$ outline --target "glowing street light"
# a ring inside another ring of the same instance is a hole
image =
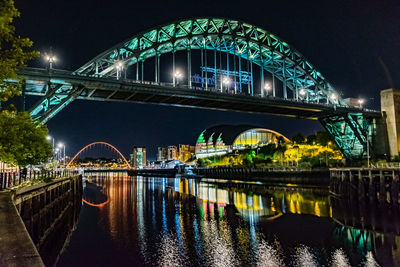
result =
[[[46,60],[49,65],[49,69],[52,69],[53,67],[53,63],[57,61],[57,60],[56,56],[52,54],[52,52],[49,53],[51,54],[46,54],[44,55],[44,59]]]
[[[268,91],[272,89],[270,84],[269,82],[265,83],[264,88],[264,89]]]
[[[124,65],[122,61],[118,61],[115,63],[115,67],[117,71],[117,78],[118,80],[121,76],[122,70],[124,69]]]
[[[175,78],[179,79],[183,78],[183,75],[179,70],[174,73]]]
[[[299,92],[299,93],[301,96],[305,96],[306,94],[307,93],[305,89],[301,89]]]
[[[359,107],[362,108],[362,106],[364,103],[364,99],[358,99]]]
[[[65,145],[61,142],[59,143],[57,144],[59,145],[57,145],[60,150],[61,153],[61,147],[63,150],[62,156],[63,160],[63,164],[65,167]]]
[[[173,73],[174,79],[174,86],[177,84],[179,84],[179,81],[183,78],[183,74],[179,71],[181,70],[177,70]]]
[[[120,61],[116,63],[116,66],[117,70],[122,70],[123,68],[123,63]]]
[[[223,80],[222,80],[225,85],[229,85],[231,81],[229,78],[230,77],[224,77]]]

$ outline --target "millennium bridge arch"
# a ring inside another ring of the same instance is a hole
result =
[[[94,142],[85,146],[78,152],[77,152],[67,165],[66,168],[70,168],[76,158],[84,152],[92,147],[100,145],[104,145],[104,146],[108,147],[117,153],[128,167],[129,168],[130,168],[130,164],[129,163],[123,155],[117,148],[110,144],[106,142]]]
[[[379,129],[380,112],[348,106],[335,89],[310,61],[284,40],[262,28],[237,20],[218,18],[197,18],[178,21],[153,28],[135,35],[101,53],[75,71],[25,68],[18,73],[26,79],[22,87],[23,94],[43,96],[29,111],[34,118],[45,123],[75,99],[106,101],[118,101],[172,105],[178,106],[268,114],[318,120],[333,137],[346,158],[358,160],[366,156],[368,150],[373,154]],[[176,62],[183,53],[185,66],[178,71]],[[168,64],[169,75],[163,79],[161,64]],[[193,74],[193,66],[198,63],[201,74]]]

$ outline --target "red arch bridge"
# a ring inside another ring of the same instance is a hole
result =
[[[381,114],[377,111],[351,107],[346,104],[336,90],[311,62],[286,41],[262,28],[240,21],[220,18],[198,18],[178,21],[156,27],[134,35],[100,54],[75,71],[52,69],[23,68],[18,73],[26,79],[21,88],[23,95],[32,95],[41,96],[40,101],[29,109],[33,117],[45,123],[75,99],[109,101],[139,102],[211,109],[271,114],[318,120],[333,137],[346,158],[358,160],[366,156],[368,149],[372,155],[383,154],[381,140],[375,137],[380,135],[381,127]]]

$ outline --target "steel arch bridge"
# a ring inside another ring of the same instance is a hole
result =
[[[99,145],[104,145],[110,148],[114,151],[118,153],[118,154],[128,167],[129,168],[131,168],[129,163],[123,155],[117,148],[110,144],[106,142],[94,142],[92,143],[91,143],[82,148],[79,152],[74,155],[74,156],[67,165],[66,168],[70,168],[70,166],[79,155],[86,150],[94,146]]]
[[[351,107],[344,102],[340,95],[321,73],[301,54],[293,47],[277,36],[259,27],[236,20],[220,18],[198,18],[178,21],[151,29],[135,35],[105,51],[88,62],[74,72],[50,69],[38,69],[28,68],[20,70],[20,75],[26,77],[26,82],[22,87],[22,91],[29,95],[43,96],[38,103],[30,109],[32,116],[45,123],[75,99],[110,101],[121,101],[140,102],[223,110],[283,115],[300,118],[319,119],[323,125],[333,136],[346,158],[357,159],[365,157],[368,145],[373,148],[374,122],[381,117],[380,112]],[[193,74],[193,67],[197,64],[202,75]],[[170,75],[165,75],[166,64]]]

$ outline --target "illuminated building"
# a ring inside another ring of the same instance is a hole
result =
[[[272,143],[277,143],[280,138],[285,142],[289,142],[289,139],[275,131],[258,127],[246,125],[219,125],[207,129],[202,132],[198,138],[196,143],[195,152],[196,158],[200,158],[218,155],[222,155],[233,151],[234,150],[242,150],[248,148],[255,148]]]
[[[178,151],[176,146],[168,146],[167,151],[167,160],[177,160],[178,158]]]
[[[167,148],[163,147],[158,147],[157,160],[158,161],[166,161],[168,159],[167,154]]]
[[[180,144],[178,146],[178,159],[181,161],[185,162],[191,159],[193,154],[194,154],[195,150],[195,146]]]
[[[132,167],[137,168],[141,168],[145,166],[146,166],[146,147],[135,147],[134,146],[133,151],[131,158],[131,163]]]

